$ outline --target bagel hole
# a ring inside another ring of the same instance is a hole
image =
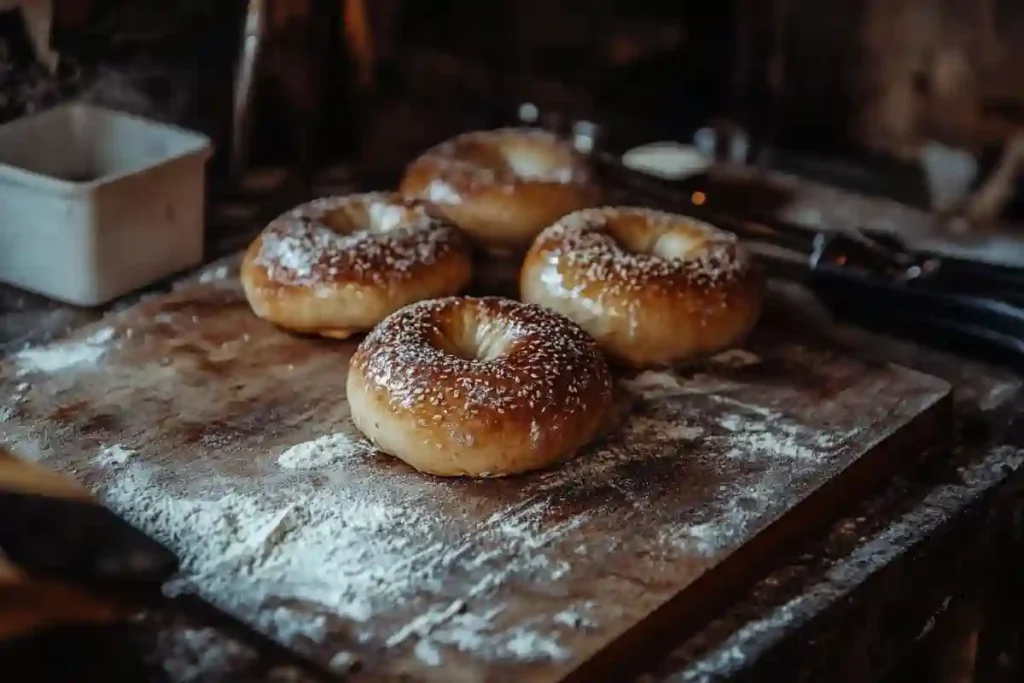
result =
[[[676,229],[665,232],[656,239],[651,247],[650,254],[669,260],[682,260],[687,258],[690,254],[699,249],[706,243],[706,238],[684,230]]]
[[[535,139],[527,135],[508,135],[496,137],[475,137],[459,141],[455,154],[483,169],[494,171],[497,180],[510,177],[524,181],[563,183],[573,182],[576,160],[570,148],[552,144],[547,138]]]
[[[409,223],[411,218],[409,209],[403,206],[381,202],[372,202],[366,207],[367,219],[365,223],[367,232],[376,233],[384,233],[389,232],[402,225]]]
[[[412,210],[401,205],[380,201],[372,201],[360,206],[351,206],[340,208],[325,213],[317,219],[337,234],[346,235],[362,232],[377,233],[386,233],[413,222],[417,217]]]
[[[708,238],[699,231],[689,227],[676,226],[670,227],[648,223],[643,220],[627,220],[609,225],[608,232],[619,247],[629,253],[653,256],[667,260],[684,260],[692,253],[705,245]]]
[[[339,234],[344,235],[350,234],[357,231],[357,223],[347,209],[341,208],[326,213],[319,217],[319,221],[333,231]]]
[[[494,360],[503,355],[507,347],[507,338],[508,330],[496,326],[492,324],[478,324],[474,321],[467,320],[456,328],[443,332],[438,345],[444,351],[465,360],[483,363]]]
[[[562,183],[569,183],[572,179],[572,169],[567,160],[561,159],[561,155],[553,150],[542,150],[526,145],[520,145],[513,147],[506,147],[503,151],[505,163],[515,176],[527,180],[533,180]]]

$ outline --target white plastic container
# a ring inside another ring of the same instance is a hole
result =
[[[205,165],[213,149],[207,136],[83,103],[71,103],[0,126],[0,280],[74,305],[96,306],[202,263],[203,256]]]

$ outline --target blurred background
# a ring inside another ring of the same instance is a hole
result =
[[[997,222],[1024,218],[1024,4],[1018,0],[716,0],[667,3],[647,0],[432,0],[423,3],[406,0],[5,0],[0,5],[0,118],[6,121],[74,96],[204,131],[217,145],[210,178],[213,197],[328,175],[340,167],[387,171],[399,168],[424,147],[463,129],[506,123],[520,102],[532,102],[542,111],[600,122],[618,147],[657,140],[692,141],[697,130],[710,128],[725,136],[741,131],[746,152],[736,161],[915,206],[956,219],[953,232],[985,232]]]

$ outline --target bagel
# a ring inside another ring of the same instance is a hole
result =
[[[394,193],[368,193],[318,199],[292,209],[271,222],[246,250],[239,273],[248,302],[257,315],[293,331],[340,339],[368,330],[397,309],[418,300],[459,293],[472,277],[469,245],[456,226],[427,202],[404,198]]]
[[[415,303],[392,314],[363,339],[352,358],[346,385],[353,423],[382,451],[397,457],[418,470],[440,476],[498,477],[544,468],[571,457],[596,436],[611,408],[612,382],[607,364],[593,340],[570,320],[535,306],[497,297],[449,297]]]
[[[521,298],[567,316],[594,337],[612,359],[633,367],[672,365],[722,350],[740,342],[756,323],[761,313],[764,285],[760,271],[733,234],[692,218],[643,208],[607,207],[582,210],[565,217],[540,234],[526,255],[520,275]]]
[[[465,133],[431,148],[407,167],[399,190],[405,195],[428,200],[436,204],[472,238],[491,252],[522,254],[541,230],[568,213],[598,203],[599,193],[587,160],[567,142],[546,131],[527,128],[507,128]]]

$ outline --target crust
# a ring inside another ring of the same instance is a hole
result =
[[[503,476],[543,468],[573,456],[597,434],[611,407],[611,379],[607,365],[592,339],[570,321],[533,306],[495,297],[451,298],[416,303],[392,315],[363,340],[351,361],[347,386],[353,421],[381,450],[392,454],[421,471],[443,476]],[[480,359],[466,358],[467,340],[474,341]]]
[[[406,196],[422,198],[433,202],[474,239],[488,247],[524,251],[540,231],[562,216],[598,202],[599,192],[586,159],[565,142],[546,132],[530,129],[502,129],[462,134],[433,148],[407,166],[400,190]],[[513,169],[515,158],[522,168],[524,158],[536,167],[528,173],[523,168]]]
[[[635,367],[669,365],[719,351],[741,341],[760,317],[764,288],[763,277],[734,235],[687,217],[644,209],[607,207],[574,213],[543,232],[528,251],[519,280],[522,298],[568,316],[593,336],[613,359]],[[685,244],[685,251],[667,257],[656,252],[665,242],[673,239]]]
[[[471,274],[471,259],[468,245],[457,228],[424,202],[404,199],[395,194],[372,193],[316,200],[298,207],[273,220],[248,248],[242,260],[240,276],[249,303],[257,315],[288,329],[340,339],[369,329],[392,312],[416,300],[458,293],[468,284]]]

